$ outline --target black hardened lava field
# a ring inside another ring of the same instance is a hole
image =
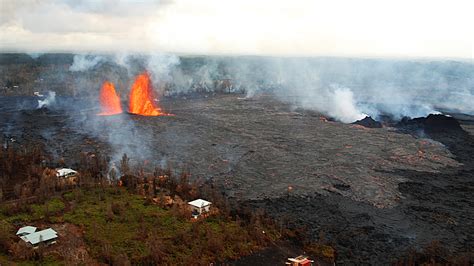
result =
[[[111,167],[125,154],[135,161],[149,161],[172,169],[189,171],[191,179],[209,182],[234,204],[264,210],[269,216],[291,228],[302,228],[309,239],[330,245],[337,251],[336,264],[362,264],[387,265],[407,256],[411,250],[421,250],[437,242],[447,254],[438,254],[447,260],[453,256],[472,256],[474,242],[474,116],[447,111],[419,118],[387,119],[375,120],[369,117],[354,123],[342,123],[325,113],[297,107],[264,90],[251,97],[239,91],[196,91],[186,94],[169,95],[160,99],[159,104],[168,115],[160,116],[140,116],[127,112],[127,100],[122,98],[123,113],[110,116],[97,115],[100,111],[98,96],[101,82],[85,92],[69,93],[65,87],[55,97],[55,103],[38,108],[38,98],[29,89],[6,90],[0,98],[0,118],[1,142],[3,146],[41,145],[50,157],[73,168],[80,162],[82,153],[91,156],[99,153],[109,158]],[[27,85],[34,81],[18,74],[17,78],[28,80]],[[100,80],[94,73],[89,80]],[[245,259],[230,263],[245,264]],[[272,256],[263,250],[260,256]],[[53,82],[51,88],[62,86]],[[20,63],[10,67],[19,68]],[[106,74],[109,66],[104,66]]]

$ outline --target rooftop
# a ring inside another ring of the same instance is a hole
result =
[[[188,204],[199,208],[207,206],[211,204],[212,203],[202,199],[196,199],[196,200],[189,202],[188,203]]]
[[[57,232],[54,230],[50,228],[43,230],[33,233],[23,236],[22,239],[26,242],[28,242],[32,244],[33,245],[37,244],[41,242],[46,241],[57,238]]]
[[[315,261],[310,260],[307,256],[301,255],[294,258],[288,258],[289,261],[301,264],[305,264],[310,263]]]
[[[37,228],[33,226],[23,226],[25,227],[21,227],[17,232],[16,235],[21,235],[34,233],[35,232]]]
[[[60,169],[56,169],[57,175],[59,177],[63,177],[68,175],[75,174],[78,172],[74,170],[69,168],[62,168]]]

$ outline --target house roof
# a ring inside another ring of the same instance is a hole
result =
[[[17,232],[16,235],[26,234],[30,234],[35,232],[37,228],[33,226],[23,226],[25,227],[21,227]]]
[[[46,241],[57,238],[57,232],[54,230],[50,228],[43,230],[33,233],[23,236],[22,238],[25,242],[29,242],[34,245],[44,241]]]
[[[196,199],[196,200],[189,202],[188,203],[188,204],[199,208],[207,206],[211,204],[212,204],[212,203],[202,199]]]
[[[295,258],[288,258],[289,261],[297,263],[303,265],[309,264],[315,261],[309,260],[307,256],[301,255]]]
[[[56,169],[57,175],[58,177],[62,177],[65,176],[69,174],[75,174],[78,172],[74,170],[69,168],[62,168],[60,169]]]

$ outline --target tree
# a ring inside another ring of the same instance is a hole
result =
[[[11,239],[10,238],[12,229],[10,224],[8,222],[4,221],[0,221],[0,250],[6,252],[7,252],[9,247],[11,243]]]
[[[117,170],[116,172],[115,167],[112,167],[109,172],[109,178],[111,182],[115,183],[118,179]]]
[[[126,175],[129,174],[130,170],[129,159],[125,153],[124,153],[120,162],[120,169],[119,169],[122,175]]]

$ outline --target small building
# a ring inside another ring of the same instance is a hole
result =
[[[77,184],[78,172],[72,169],[68,168],[59,168],[61,169],[56,169],[56,174],[60,186],[70,186],[75,185]]]
[[[27,243],[32,245],[33,247],[37,247],[40,243],[51,244],[55,243],[57,238],[58,238],[57,233],[56,231],[50,228],[47,229],[27,234],[20,236],[21,239]]]
[[[204,213],[209,212],[210,208],[210,206],[212,203],[202,199],[197,199],[195,200],[187,203],[191,206],[191,208],[193,215],[194,216],[196,217]]]
[[[20,237],[30,234],[35,232],[37,228],[33,226],[23,226],[25,227],[21,227],[17,232],[16,235]]]
[[[77,175],[77,171],[74,170],[69,168],[59,168],[61,169],[56,169],[56,176],[59,177],[68,177],[75,176]]]
[[[307,256],[301,255],[294,258],[288,258],[288,260],[286,263],[286,265],[295,266],[311,266],[314,261],[309,259]]]

